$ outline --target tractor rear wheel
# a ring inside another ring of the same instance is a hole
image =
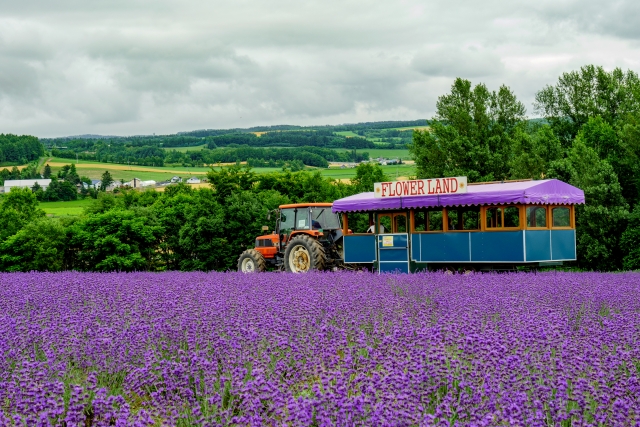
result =
[[[262,254],[254,249],[248,249],[243,252],[240,256],[238,260],[238,272],[248,273],[261,272],[266,270],[266,263],[264,258]]]
[[[305,273],[311,270],[323,270],[326,262],[326,255],[323,247],[318,241],[307,235],[302,234],[297,236],[290,240],[285,251],[284,258],[284,262],[285,270],[289,272],[300,273]]]

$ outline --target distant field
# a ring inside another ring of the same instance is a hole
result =
[[[95,162],[82,160],[77,164],[73,160],[53,157],[46,162],[51,166],[54,175],[64,166],[72,163],[76,165],[79,175],[94,179],[100,179],[103,173],[108,170],[116,181],[124,180],[128,181],[134,178],[145,180],[165,181],[177,175],[186,178],[192,176],[203,177],[211,169],[207,167],[181,167],[177,166],[163,167],[154,167]],[[411,160],[408,150],[378,149],[363,149],[359,152],[368,152],[371,157],[376,158],[380,157],[392,159],[397,158],[404,160]],[[332,169],[320,169],[323,175],[338,179],[349,178],[355,175],[355,170],[347,169]],[[254,168],[255,173],[267,173],[281,170],[281,168]],[[334,149],[341,152],[350,151],[346,149]],[[221,167],[213,167],[218,170]]]
[[[197,151],[202,150],[202,149],[207,147],[207,144],[201,144],[203,145],[184,147],[160,147],[163,149],[168,151],[173,150],[180,152],[193,151]]]
[[[391,128],[394,130],[405,131],[418,130],[422,130],[429,129],[429,126],[414,126],[412,127],[407,127]]]
[[[360,152],[368,152],[371,157],[376,158],[380,157],[385,158],[392,159],[399,158],[403,160],[410,160],[411,158],[408,150],[404,149],[371,149],[365,148],[357,150]],[[348,149],[336,149],[336,151],[344,152],[347,151],[353,151]]]
[[[403,165],[397,165],[381,166],[383,171],[390,179],[394,180],[397,178],[407,178],[415,175],[415,166],[413,165],[401,164]],[[348,180],[356,176],[356,168],[347,168],[343,169],[337,168],[331,168],[329,169],[321,169],[320,171],[323,176],[341,180]]]
[[[339,135],[347,137],[364,137],[351,131],[341,131],[339,132],[333,132],[337,135]]]
[[[67,216],[74,216],[82,214],[83,210],[91,203],[93,199],[87,198],[87,199],[71,201],[45,202],[40,202],[40,207],[48,214],[56,217]]]
[[[143,180],[153,180],[160,181],[167,180],[176,175],[184,177],[195,176],[203,176],[211,169],[207,168],[161,167],[154,167],[127,165],[110,163],[103,163],[92,161],[81,161],[76,166],[79,175],[94,179],[99,179],[106,170],[109,170],[115,180],[119,180],[123,179],[127,181],[134,178],[139,178]],[[75,162],[68,159],[58,158],[52,158],[48,163],[51,167],[54,174],[64,166]]]

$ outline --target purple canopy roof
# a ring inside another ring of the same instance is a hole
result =
[[[337,200],[333,204],[332,212],[344,212],[388,210],[406,208],[419,208],[453,206],[504,204],[520,203],[525,204],[584,204],[584,192],[576,187],[555,179],[548,180],[498,183],[477,185],[469,185],[467,193],[456,194],[417,196],[389,198],[375,198],[373,192],[362,193]]]

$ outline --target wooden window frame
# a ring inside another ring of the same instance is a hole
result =
[[[409,212],[405,211],[390,211],[388,212],[380,212],[376,213],[375,218],[375,228],[376,234],[397,234],[410,233],[411,228],[410,223],[410,217]],[[391,230],[387,230],[383,233],[379,233],[380,219],[381,216],[386,216],[390,217],[391,221]],[[396,225],[395,218],[399,216],[405,216],[406,220],[405,231],[399,233],[395,231]]]
[[[441,233],[445,232],[445,210],[443,207],[441,211],[442,212],[443,228],[442,230],[436,230],[432,231],[428,230],[428,220],[429,219],[425,218],[426,222],[426,230],[422,231],[417,231],[415,228],[415,211],[422,211],[428,213],[430,209],[438,209],[436,208],[431,208],[411,209],[410,212],[410,225],[411,223],[410,229],[412,234],[431,233]]]
[[[523,230],[526,224],[526,211],[524,208],[525,205],[517,204],[507,204],[505,205],[489,205],[481,207],[481,231],[491,232],[510,231],[514,231]],[[518,208],[519,226],[515,227],[487,227],[486,210],[491,209],[497,208],[501,209],[501,216],[503,226],[504,224],[504,210],[510,207],[514,207]]]
[[[549,205],[548,210],[548,219],[549,219],[548,223],[550,229],[558,230],[562,230],[575,229],[575,212],[574,205]],[[565,226],[559,227],[553,226],[553,208],[568,208],[569,212],[570,226]]]
[[[546,230],[550,229],[551,210],[548,205],[541,205],[531,204],[529,205],[524,205],[523,213],[524,217],[524,229],[529,230]],[[544,208],[546,211],[545,217],[546,219],[546,227],[531,227],[527,225],[527,208]]]
[[[480,210],[479,211],[480,218],[479,219],[479,228],[471,230],[449,230],[449,209],[464,209],[466,206],[461,206],[457,207],[445,207],[443,210],[443,231],[450,232],[478,232],[483,231],[482,228],[483,227],[482,222],[482,216],[483,212],[481,206],[479,206]],[[469,206],[472,207],[474,206]]]

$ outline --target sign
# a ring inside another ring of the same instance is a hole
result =
[[[458,194],[467,192],[467,177],[452,177],[448,178],[439,178],[388,182],[374,183],[374,194],[376,198],[404,197],[449,194]]]
[[[382,236],[383,242],[383,247],[392,247],[394,246],[393,241],[393,236]]]

